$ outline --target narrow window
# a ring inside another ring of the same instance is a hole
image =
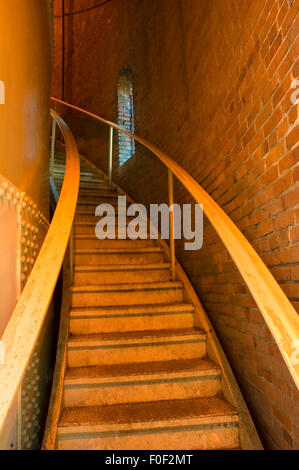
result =
[[[119,126],[128,131],[134,134],[134,120],[133,97],[132,72],[130,68],[127,67],[121,72],[118,83],[118,122]],[[135,140],[121,132],[118,132],[119,161],[119,165],[122,166],[135,152]]]

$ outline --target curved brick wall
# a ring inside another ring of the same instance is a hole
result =
[[[66,2],[65,37],[65,99],[113,120],[117,119],[117,82],[122,68],[130,66],[134,75],[135,131],[166,151],[186,169],[215,199],[230,216],[254,246],[294,305],[298,307],[299,252],[298,247],[299,223],[298,190],[298,105],[291,103],[292,84],[299,75],[298,48],[299,0],[236,1],[176,0],[113,0],[109,1],[89,0],[70,0]],[[229,257],[211,226],[206,221],[204,248],[199,252],[184,252],[178,243],[178,256],[203,302],[223,344],[266,447],[274,449],[299,449],[299,396],[261,315]],[[135,155],[123,167],[121,183],[139,202],[160,201],[165,196],[165,176],[138,147]],[[78,136],[81,149],[102,166],[108,148],[101,146],[96,125],[88,134],[81,121],[72,118],[72,126]],[[60,0],[55,0],[55,62],[53,94],[61,97],[61,33]],[[178,185],[175,200],[183,202],[186,195]]]

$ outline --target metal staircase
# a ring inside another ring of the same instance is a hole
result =
[[[195,307],[186,294],[184,284],[181,280],[171,281],[171,268],[167,254],[159,242],[154,240],[98,240],[95,235],[95,209],[98,204],[108,202],[117,207],[118,190],[108,183],[104,176],[85,160],[81,159],[81,172],[78,203],[74,223],[74,283],[71,289],[71,302],[67,351],[67,367],[65,371],[63,388],[64,404],[59,421],[56,444],[58,449],[230,449],[240,448],[238,410],[223,397],[221,382],[221,368],[207,356],[207,332],[195,326],[194,317]],[[55,155],[54,179],[58,190],[62,186],[65,160],[63,154],[59,153]]]

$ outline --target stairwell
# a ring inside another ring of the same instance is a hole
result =
[[[144,449],[236,449],[240,447],[238,411],[224,399],[221,388],[221,368],[207,357],[207,336],[205,331],[196,328],[194,322],[194,305],[186,300],[185,287],[182,281],[170,281],[170,265],[163,247],[156,240],[98,240],[95,235],[95,209],[98,204],[108,202],[117,207],[117,189],[109,184],[103,175],[85,159],[81,159],[81,176],[78,202],[74,226],[74,283],[72,287],[67,361],[68,365],[64,380],[64,403],[57,434],[57,449],[101,449],[105,450]],[[61,189],[64,170],[64,157],[62,152],[56,154],[55,173],[56,188]]]

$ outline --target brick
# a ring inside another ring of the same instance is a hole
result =
[[[280,173],[282,173],[294,166],[298,161],[298,153],[299,147],[297,150],[295,149],[284,156],[279,162],[279,169]]]
[[[299,182],[299,165],[296,166],[292,168],[294,169],[292,170],[293,174],[293,178],[294,184],[295,184]]]
[[[286,295],[289,299],[296,299],[298,296],[298,283],[289,283],[287,284],[282,284],[282,286],[281,286]]]
[[[289,281],[292,277],[294,280],[293,273],[291,272],[291,268],[287,266],[282,266],[280,267],[276,267],[271,269],[271,271],[273,275],[277,281]]]
[[[285,264],[290,263],[298,263],[299,261],[299,255],[298,250],[297,250],[291,247],[290,247],[280,251],[280,257],[281,263]]]
[[[279,68],[279,75],[281,80],[285,77],[286,73],[290,70],[295,63],[297,59],[298,51],[296,48],[296,44],[293,44],[289,50],[289,51],[282,62]]]
[[[296,126],[287,137],[286,140],[286,145],[288,150],[292,148],[294,146],[298,144],[299,138],[299,126]]]
[[[272,99],[273,104],[273,108],[274,108],[279,104],[282,99],[290,89],[292,81],[292,78],[290,72],[286,77],[283,82],[277,89],[273,95],[273,101]]]
[[[285,17],[283,22],[282,23],[281,28],[283,35],[286,35],[288,31],[296,17],[296,16],[298,13],[298,6],[292,6],[294,7],[290,8],[288,13]]]
[[[289,211],[287,211],[282,214],[276,217],[275,220],[276,229],[278,230],[286,228],[293,225],[294,221],[294,216],[293,212]]]
[[[271,131],[275,129],[280,120],[281,120],[282,114],[280,109],[277,109],[266,123],[264,127],[264,133],[266,137]]]
[[[289,124],[291,125],[296,123],[298,116],[298,110],[297,106],[293,106],[290,111],[289,114]]]
[[[287,2],[288,4],[287,0],[283,2],[279,12],[277,18],[278,27],[280,28],[288,12],[288,7]]]
[[[245,148],[247,144],[252,140],[255,135],[255,127],[253,126],[251,126],[246,133],[243,139],[242,140],[243,145]]]
[[[284,206],[285,208],[289,208],[297,204],[298,204],[299,196],[299,188],[297,187],[293,187],[295,188],[289,191],[283,196],[283,200]]]
[[[282,34],[279,32],[276,38],[270,48],[265,58],[265,62],[267,66],[268,66],[277,52],[281,43],[282,43]]]
[[[295,281],[299,281],[299,265],[295,266],[291,266],[290,269],[291,275],[291,279]],[[297,239],[296,241],[298,241],[298,240],[298,232],[296,237]],[[293,241],[292,238],[291,241]]]

